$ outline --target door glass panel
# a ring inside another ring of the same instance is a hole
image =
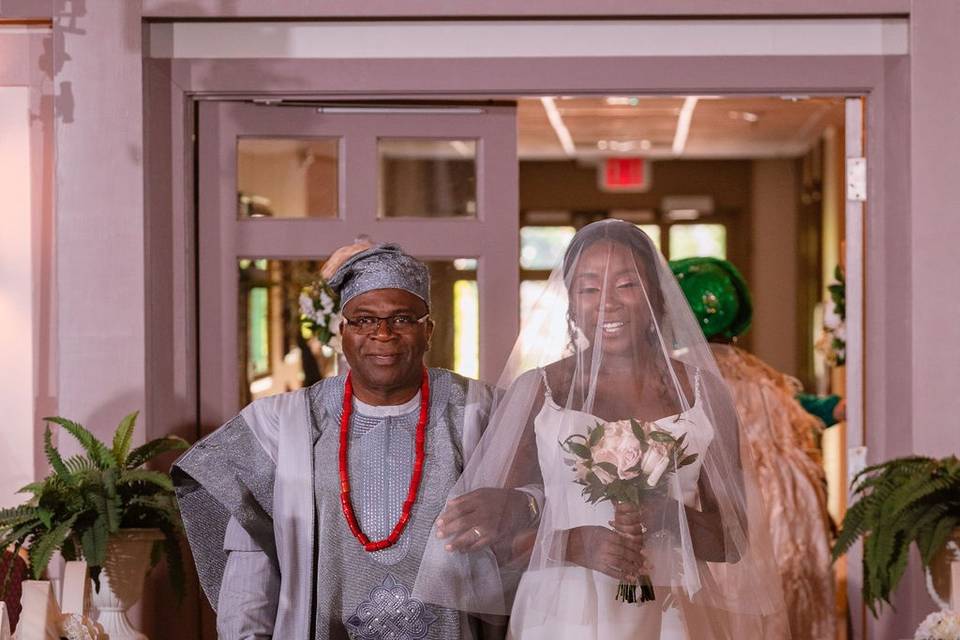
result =
[[[378,151],[380,174],[379,218],[412,217],[477,217],[477,185],[476,140],[429,139],[425,138],[379,138]]]
[[[239,288],[238,335],[241,406],[254,399],[303,387],[342,372],[341,361],[335,351],[301,329],[299,296],[303,288],[315,281],[324,262],[318,260],[287,260],[241,259],[238,263]],[[447,368],[466,375],[477,376],[479,369],[479,307],[475,264],[464,270],[462,258],[455,261],[426,261],[431,273],[431,313],[436,325],[426,361],[429,365]]]
[[[520,229],[520,264],[523,269],[534,270],[552,270],[560,264],[564,253],[575,233],[575,228],[571,226],[525,226]]]
[[[657,250],[662,252],[661,237],[661,229],[659,225],[655,224],[638,224],[636,226],[650,237]]]
[[[337,219],[339,211],[339,140],[335,138],[301,139],[279,138],[254,138],[240,137],[237,144],[238,217],[242,219],[258,217]]]
[[[566,315],[555,311],[561,300],[554,299],[558,292],[548,293],[548,280],[527,280],[520,283],[520,298],[521,326],[528,328],[519,338],[521,353],[521,370],[528,370],[547,364],[537,361],[534,349],[543,336],[560,336],[568,333]]]
[[[685,224],[683,225],[672,225],[669,230],[670,254],[670,259],[674,260],[691,257],[705,257],[726,258],[726,227],[721,224]]]

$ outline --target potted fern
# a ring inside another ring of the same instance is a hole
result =
[[[141,468],[146,463],[164,452],[183,450],[190,445],[182,438],[170,436],[153,440],[131,450],[132,437],[138,413],[134,412],[125,417],[117,427],[111,446],[107,446],[81,425],[61,417],[46,418],[46,422],[57,424],[80,443],[84,453],[64,459],[53,444],[49,423],[44,434],[44,450],[52,472],[43,480],[26,485],[19,491],[33,495],[28,502],[18,507],[0,510],[0,550],[13,545],[16,552],[26,547],[32,579],[41,579],[54,552],[59,551],[66,560],[82,558],[87,562],[96,591],[95,602],[100,612],[99,621],[110,634],[110,638],[140,637],[126,619],[125,611],[139,599],[145,574],[164,557],[175,593],[182,598],[184,575],[179,543],[182,527],[170,477],[167,473]]]
[[[938,459],[914,456],[896,459],[864,469],[853,480],[853,494],[856,501],[847,511],[833,551],[834,559],[840,558],[858,539],[863,538],[863,564],[864,570],[862,592],[864,601],[876,616],[876,607],[884,602],[890,604],[890,597],[904,573],[912,544],[917,546],[923,567],[928,570],[960,525],[960,461],[954,456]]]

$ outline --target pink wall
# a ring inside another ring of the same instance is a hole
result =
[[[744,15],[811,14],[911,14],[911,58],[887,60],[877,92],[868,98],[868,142],[873,180],[868,206],[865,245],[868,258],[866,292],[867,336],[867,438],[871,462],[911,452],[941,454],[960,451],[960,325],[960,279],[954,277],[960,221],[953,208],[960,198],[956,169],[960,164],[960,124],[954,115],[960,100],[960,44],[954,36],[960,8],[947,0],[817,0],[802,4],[753,0],[679,0],[675,3],[637,2],[630,14]],[[156,382],[189,387],[191,337],[187,330],[148,323],[149,291],[177,295],[189,288],[190,267],[178,244],[165,247],[178,262],[168,283],[145,284],[146,276],[165,264],[145,248],[141,42],[141,16],[138,3],[101,0],[58,2],[53,53],[56,77],[56,300],[59,329],[48,356],[60,359],[55,369],[60,411],[106,434],[125,411],[145,406],[147,385],[156,376],[144,353],[155,333],[176,352]],[[142,0],[146,16],[320,15],[316,3],[306,1],[240,2]],[[789,90],[817,74],[816,66],[786,81],[759,67],[755,75],[741,71],[750,61],[720,69],[711,80],[698,79],[696,69],[682,77],[664,78],[665,89],[699,86],[733,90],[760,82]],[[621,13],[622,2],[530,2],[520,8],[491,0],[472,5],[477,15]],[[932,605],[915,578],[898,596],[898,609],[890,624],[873,624],[872,638],[906,638]],[[184,177],[175,172],[171,180],[178,192],[161,194],[173,216],[149,221],[160,234],[183,225]],[[355,3],[329,3],[321,11],[367,15],[397,15],[396,2],[371,2],[358,9]],[[29,3],[2,0],[0,16],[24,17],[31,9]],[[158,104],[175,126],[183,123],[182,104]],[[509,65],[489,73],[521,88],[529,78],[511,77]],[[437,2],[407,4],[402,11],[447,11]],[[168,172],[184,149],[170,147],[159,171]],[[147,417],[157,422],[154,431],[173,428],[158,408]],[[326,79],[354,74],[350,63],[338,63]],[[851,91],[866,84],[854,76],[834,86]],[[423,78],[426,85],[443,81],[442,74]],[[879,145],[887,157],[872,155]],[[906,81],[909,94],[897,93]]]
[[[20,93],[22,111],[5,114],[1,144],[8,148],[0,160],[7,167],[0,171],[0,178],[5,182],[4,230],[0,287],[4,317],[0,350],[5,367],[5,379],[0,386],[0,405],[8,409],[7,422],[1,436],[4,450],[18,453],[17,459],[0,473],[0,493],[5,505],[21,502],[22,496],[11,493],[44,469],[46,464],[40,444],[43,428],[39,418],[56,413],[56,373],[53,254],[52,191],[53,145],[52,92],[50,57],[43,54],[49,50],[52,38],[49,25],[21,26],[0,26],[0,88]],[[10,145],[17,139],[26,146],[26,152],[10,155]]]
[[[100,2],[68,2],[60,5],[54,18],[54,55],[56,79],[56,239],[59,322],[58,349],[60,360],[58,386],[61,412],[106,437],[126,413],[145,408],[144,246],[142,145],[141,30],[137,3]],[[143,420],[134,439],[143,440]],[[67,452],[75,444],[67,440]]]

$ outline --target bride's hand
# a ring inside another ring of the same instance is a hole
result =
[[[658,496],[649,496],[641,507],[628,503],[616,503],[615,508],[615,514],[614,519],[608,523],[619,533],[630,539],[643,541],[643,536],[667,528],[672,513],[674,522],[676,518],[676,503],[664,497]]]
[[[566,556],[569,561],[579,565],[605,574],[619,580],[636,580],[639,575],[649,569],[640,543],[636,540],[606,528],[595,526],[576,527],[569,531]]]
[[[475,490],[451,500],[437,520],[437,537],[448,540],[444,548],[450,551],[468,552],[491,545],[521,524],[529,512],[527,494],[512,489],[484,488]]]

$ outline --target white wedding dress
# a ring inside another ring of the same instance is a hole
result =
[[[677,610],[671,603],[668,590],[657,588],[657,600],[645,603],[628,604],[616,600],[618,580],[599,572],[569,563],[556,562],[547,567],[528,570],[521,579],[510,618],[509,637],[515,640],[644,640],[651,639],[678,640],[688,638]],[[564,462],[565,454],[559,443],[572,434],[583,434],[600,420],[591,414],[559,407],[547,389],[543,406],[534,421],[539,463],[543,478],[545,499],[540,531],[563,531],[582,526],[608,527],[614,516],[611,502],[588,504],[581,493],[582,487],[574,482],[573,470]],[[714,436],[714,430],[699,401],[699,380],[696,386],[694,405],[680,414],[656,420],[657,426],[678,437],[683,433],[687,434],[687,453],[698,453],[698,461],[679,470],[677,479],[686,506],[698,507],[698,483],[703,455]],[[539,536],[537,544],[543,544],[545,537]]]

